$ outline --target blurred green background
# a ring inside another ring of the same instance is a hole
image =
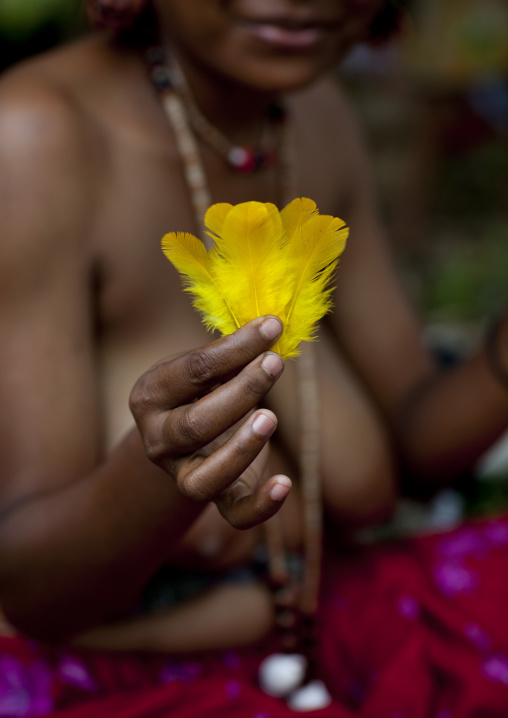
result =
[[[0,0],[0,70],[4,69],[14,62],[59,43],[82,31],[85,25],[84,18],[81,7],[81,0]]]
[[[361,49],[346,64],[346,79],[365,129],[374,164],[381,206],[393,246],[410,292],[432,335],[452,344],[459,352],[477,340],[490,316],[508,303],[508,39],[508,0],[414,0],[402,36],[386,47]]]

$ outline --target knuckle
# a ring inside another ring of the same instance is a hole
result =
[[[219,509],[222,515],[232,527],[238,530],[244,530],[253,526],[257,522],[252,520],[248,507],[252,501],[251,491],[249,485],[240,477],[229,487],[222,494],[220,498],[217,502]]]
[[[179,491],[186,497],[198,503],[207,503],[214,498],[204,482],[200,481],[197,472],[192,472],[183,477],[178,477],[177,484]]]
[[[162,448],[160,442],[155,441],[150,438],[143,437],[144,446],[144,450],[147,457],[151,462],[157,465],[161,464],[165,456],[165,453]]]
[[[193,405],[187,405],[172,413],[172,422],[175,434],[178,438],[178,443],[182,446],[182,450],[186,450],[190,447],[197,447],[202,445],[204,441],[202,425],[193,409]]]
[[[167,398],[163,390],[163,386],[158,378],[156,369],[151,369],[141,376],[134,385],[129,396],[129,408],[137,423],[143,422],[145,418],[158,413],[168,404]]]
[[[129,396],[129,408],[136,421],[142,420],[147,413],[152,409],[153,401],[151,393],[148,389],[148,385],[145,377],[141,376],[136,382]]]
[[[236,461],[238,465],[243,467],[244,474],[249,471],[250,466],[256,457],[260,450],[258,443],[259,439],[254,436],[250,436],[248,442],[240,442],[235,446]],[[235,485],[235,489],[239,482],[238,480]],[[241,495],[239,490],[237,496]]]
[[[140,430],[141,437],[143,444],[144,452],[148,459],[153,463],[164,468],[164,465],[170,454],[168,443],[164,439],[162,432],[154,425],[147,424],[142,432]]]
[[[271,386],[271,382],[266,374],[257,372],[256,373],[250,372],[245,372],[242,378],[243,387],[245,392],[252,396],[259,398],[263,397]]]
[[[151,416],[149,420],[145,419],[141,424],[138,424],[138,429],[143,443],[144,453],[151,462],[165,469],[168,460],[175,458],[178,452],[175,451],[176,442],[174,440],[166,429],[167,423],[167,414],[161,412],[157,415]]]
[[[187,359],[188,370],[191,382],[196,385],[201,386],[210,383],[214,378],[216,374],[216,367],[215,362],[209,353],[208,353],[202,349],[189,352]]]

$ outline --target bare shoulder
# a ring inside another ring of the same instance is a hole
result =
[[[14,157],[19,162],[30,156],[34,157],[34,162],[30,163],[33,170],[37,171],[36,160],[71,156],[74,161],[79,150],[83,148],[85,121],[79,99],[79,92],[76,88],[83,53],[78,43],[76,47],[71,46],[20,64],[5,73],[0,84],[0,149],[4,160]],[[45,171],[51,171],[51,166],[44,166]]]
[[[23,253],[27,246],[36,251],[38,247],[47,251],[51,243],[66,235],[69,248],[87,234],[100,197],[100,183],[105,181],[105,164],[112,135],[102,117],[107,117],[107,107],[100,112],[95,108],[103,108],[101,93],[114,76],[114,61],[104,42],[94,36],[90,36],[20,64],[5,73],[0,82],[0,212],[2,216],[2,254],[12,246]],[[33,247],[35,236],[37,240],[37,247]]]
[[[67,63],[67,74],[77,62],[74,51],[66,50],[60,55],[46,56],[20,65],[5,73],[0,84],[0,201],[5,230],[3,234],[6,242],[12,229],[17,236],[31,220],[39,219],[38,235],[43,236],[41,221],[43,216],[47,227],[72,215],[75,221],[86,208],[92,183],[93,157],[90,127],[79,104],[77,95],[65,73],[58,69]]]

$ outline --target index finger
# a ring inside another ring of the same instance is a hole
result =
[[[237,374],[257,356],[271,347],[282,333],[282,324],[278,318],[271,316],[257,318],[245,325],[232,334],[223,337],[190,352],[159,362],[140,379],[150,385],[151,406],[161,410],[168,410],[192,401],[218,384]],[[140,386],[140,393],[147,395]]]

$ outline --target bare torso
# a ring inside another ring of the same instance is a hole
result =
[[[55,87],[70,93],[88,148],[90,178],[95,183],[84,265],[76,264],[76,271],[90,273],[90,291],[97,290],[95,323],[98,328],[95,346],[100,403],[98,410],[103,423],[104,451],[111,449],[134,423],[128,407],[129,394],[137,378],[158,359],[205,343],[210,340],[181,285],[177,273],[161,254],[160,241],[166,231],[182,230],[198,232],[170,128],[140,57],[127,51],[121,64],[101,40],[88,39],[73,49],[65,49],[47,59],[39,70]],[[323,432],[323,468],[325,492],[328,486],[333,511],[334,485],[366,487],[377,481],[389,481],[392,468],[381,423],[342,355],[338,343],[323,330],[317,349]],[[295,147],[296,195],[313,197],[321,212],[347,217],[348,173],[342,162],[348,139],[340,131],[340,101],[323,122],[330,109],[327,83],[291,99]],[[280,202],[280,186],[274,170],[252,175],[233,175],[213,152],[204,146],[203,157],[207,173],[215,179],[211,187],[213,201],[241,202],[247,199]],[[294,361],[289,361],[268,402],[279,418],[278,437],[287,474],[295,473],[298,426],[297,383]],[[196,544],[205,545],[204,526],[216,534],[210,544],[220,546],[220,566],[249,554],[260,530],[240,533],[224,522],[212,507],[199,523]],[[347,249],[338,275],[347,270]],[[295,512],[294,502],[290,501],[284,512]]]
[[[168,230],[199,233],[171,130],[138,51],[110,47],[103,37],[93,36],[24,65],[6,78],[4,89],[13,109],[3,119],[5,137],[19,131],[19,147],[13,160],[20,173],[20,187],[13,203],[6,201],[13,218],[4,250],[13,272],[26,272],[26,283],[14,289],[1,327],[19,360],[5,356],[4,375],[12,377],[2,387],[3,402],[12,407],[8,443],[3,444],[4,479],[0,488],[0,499],[6,507],[28,495],[79,484],[79,479],[99,467],[134,425],[128,404],[130,393],[139,376],[163,357],[185,352],[210,341],[174,269],[161,252],[161,239]],[[322,327],[316,350],[321,413],[322,469],[326,510],[342,523],[373,518],[380,504],[390,506],[395,474],[384,425],[364,386],[353,371],[332,324]],[[331,82],[325,81],[288,99],[294,145],[296,194],[313,198],[321,213],[342,216],[351,226],[350,243],[341,260],[338,279],[361,303],[363,294],[347,276],[356,274],[354,255],[366,250],[355,247],[354,218],[349,212],[356,139],[350,135],[351,117],[345,103]],[[217,571],[247,561],[262,538],[262,527],[241,531],[231,527],[211,503],[179,544],[168,553],[171,562]],[[251,175],[232,174],[213,150],[201,147],[213,202],[271,201],[280,204],[286,199],[274,167]],[[287,361],[285,371],[266,401],[280,421],[275,437],[277,469],[296,480],[300,412],[295,361]],[[301,541],[298,490],[296,486],[281,511],[288,546],[296,547]],[[140,646],[138,633],[125,644],[108,634],[91,638],[94,645]],[[270,613],[264,593],[257,593],[259,613],[265,616],[256,630],[262,634]],[[21,296],[30,302],[21,322],[13,325],[10,318]],[[181,625],[178,617],[165,634],[173,636]],[[32,182],[25,208],[21,188]],[[40,224],[48,213],[52,220],[48,231]],[[149,647],[162,634],[153,627]],[[20,474],[18,457],[22,455],[25,465]],[[143,625],[142,637],[151,632]]]
[[[136,380],[161,358],[185,352],[210,341],[159,244],[167,231],[198,231],[171,130],[138,51],[112,47],[99,34],[22,65],[0,82],[0,202],[2,222],[0,249],[0,405],[0,556],[3,607],[16,625],[34,636],[68,636],[104,621],[135,602],[144,583],[167,560],[218,570],[248,560],[262,530],[239,531],[223,520],[212,503],[196,520],[202,507],[171,481],[179,455],[167,469],[149,461],[127,405]],[[334,311],[322,326],[317,347],[322,471],[325,508],[340,528],[371,520],[394,505],[395,480],[394,446],[408,466],[432,478],[465,469],[506,425],[506,398],[487,370],[483,354],[451,379],[442,393],[432,359],[420,340],[420,326],[399,284],[376,214],[365,155],[352,114],[334,82],[325,80],[288,98],[294,143],[296,194],[314,199],[321,213],[341,216],[350,226],[350,237],[339,267]],[[277,468],[297,481],[298,407],[295,362],[289,361],[266,401],[279,419],[272,443]],[[213,202],[282,201],[281,188],[274,168],[250,175],[233,175],[209,148],[201,147]],[[221,356],[231,355],[239,368],[241,351],[259,348],[248,369],[260,375],[261,328],[251,325],[221,344]],[[221,409],[216,435],[238,420],[242,383],[231,380],[220,395],[237,399]],[[189,628],[198,626],[188,614],[185,627],[179,616],[168,625],[164,650],[189,649]],[[290,545],[299,543],[298,491],[292,491],[281,512]],[[221,597],[219,644],[238,639],[238,628],[250,628],[240,610],[235,624]],[[162,634],[157,624],[147,635],[145,622],[122,647],[154,647]],[[260,636],[271,622],[271,605],[259,590],[256,600],[265,617],[244,641]],[[478,412],[463,390],[480,377],[475,396],[490,410]],[[249,438],[234,442],[236,461],[249,442],[259,441],[248,424]],[[263,502],[271,511],[254,516],[258,521],[276,512],[275,498],[265,490]],[[215,488],[225,469],[223,463],[210,470]],[[414,404],[415,388],[434,386]],[[243,599],[230,595],[229,607],[242,609]],[[96,644],[110,647],[112,635],[107,632]],[[197,631],[194,648],[204,648],[202,630]],[[177,395],[171,385],[158,402]],[[184,361],[179,375],[185,381],[190,371]],[[170,407],[162,406],[163,428]]]

